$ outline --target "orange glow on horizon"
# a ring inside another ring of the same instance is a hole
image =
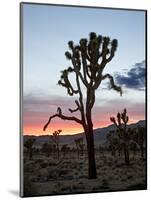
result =
[[[48,135],[52,134],[55,130],[61,129],[62,131],[61,135],[71,135],[83,132],[83,127],[78,124],[74,122],[65,122],[64,124],[54,123],[50,124],[46,131],[44,133],[43,128],[43,126],[41,125],[38,126],[34,125],[27,126],[27,125],[23,127],[23,134],[26,135],[37,135],[35,136],[44,135]],[[93,129],[102,128],[106,127],[113,124],[109,121],[104,121],[101,123],[102,122],[98,122],[94,123],[94,125]],[[136,123],[137,122],[141,119],[134,119],[132,117],[128,124]],[[143,119],[142,117],[142,121]]]
[[[64,135],[70,135],[79,133],[83,132],[82,126],[81,128],[75,127],[69,127],[55,128],[51,126],[45,131],[43,131],[43,127],[29,126],[27,128],[26,126],[23,130],[24,135],[48,135],[52,134],[55,130],[59,130],[60,128],[62,130],[61,134]]]

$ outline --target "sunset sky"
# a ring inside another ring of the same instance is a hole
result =
[[[108,89],[108,83],[106,80],[96,92],[96,100],[93,112],[93,118],[94,128],[104,127],[110,125],[110,116],[115,116],[117,112],[121,112],[126,106],[131,123],[145,119],[145,31],[145,13],[142,11],[136,11],[88,8],[70,7],[60,7],[56,6],[24,4],[23,7],[23,87],[24,94],[23,101],[23,134],[34,135],[50,134],[55,130],[62,129],[63,134],[75,134],[83,131],[81,126],[74,122],[70,122],[55,118],[49,126],[46,132],[42,130],[50,115],[55,114],[58,106],[60,106],[64,114],[70,115],[68,108],[75,108],[74,101],[77,97],[71,97],[67,95],[66,89],[56,84],[60,77],[60,71],[71,65],[70,61],[66,60],[64,54],[68,49],[67,42],[72,39],[77,45],[81,37],[88,38],[90,32],[95,32],[104,36],[108,36],[112,39],[117,38],[119,45],[116,54],[111,63],[108,64],[104,71],[113,75],[117,84],[122,86],[123,90],[123,96],[112,90]]]

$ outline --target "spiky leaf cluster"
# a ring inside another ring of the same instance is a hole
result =
[[[116,86],[113,79],[111,75],[103,77],[102,73],[104,68],[107,63],[111,61],[114,56],[117,49],[118,43],[119,42],[115,39],[112,40],[108,37],[104,37],[93,32],[91,32],[88,40],[85,38],[80,39],[79,44],[75,45],[73,41],[69,41],[68,44],[70,51],[66,51],[65,54],[66,58],[71,61],[73,67],[69,67],[68,69],[63,70],[59,81],[58,80],[58,84],[66,88],[67,89],[67,93],[71,96],[78,93],[78,89],[74,89],[70,81],[69,80],[69,75],[71,72],[75,72],[81,79],[81,80],[86,87],[90,87],[89,86],[93,87],[93,89],[97,89],[102,80],[106,79],[104,78],[109,78],[111,86],[115,91],[121,92],[121,88]]]
[[[129,117],[127,116],[127,112],[125,108],[124,111],[121,113],[118,112],[117,115],[117,119],[114,117],[110,117],[110,121],[114,123],[116,126],[117,127],[120,129],[121,129],[123,124],[126,125],[128,123]]]

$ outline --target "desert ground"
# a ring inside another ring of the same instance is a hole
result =
[[[96,163],[97,173],[97,179],[90,180],[87,175],[88,169],[88,162],[86,149],[83,154],[78,157],[77,152],[67,152],[64,156],[64,153],[60,152],[60,159],[58,160],[56,154],[50,155],[48,158],[43,152],[37,152],[33,153],[33,157],[31,159],[26,151],[24,154],[24,196],[50,195],[77,193],[100,192],[110,191],[140,189],[146,189],[146,159],[142,159],[140,155],[140,151],[137,151],[135,157],[133,156],[133,152],[130,152],[130,165],[128,166],[125,164],[123,155],[119,156],[112,156],[110,151],[99,152],[99,150],[95,150]]]

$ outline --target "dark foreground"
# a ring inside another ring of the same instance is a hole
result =
[[[125,165],[123,157],[116,156],[112,156],[110,152],[104,152],[104,155],[97,151],[96,153],[97,179],[89,180],[87,177],[88,165],[86,152],[78,158],[77,153],[75,152],[71,152],[65,155],[61,155],[59,161],[55,156],[51,156],[47,157],[43,154],[35,153],[32,158],[28,158],[30,157],[25,153],[24,158],[24,196],[50,195],[77,193],[102,192],[122,190],[129,190],[146,189],[146,160],[141,158],[139,152],[135,155],[135,159],[131,154],[130,161],[130,165],[128,166]]]

